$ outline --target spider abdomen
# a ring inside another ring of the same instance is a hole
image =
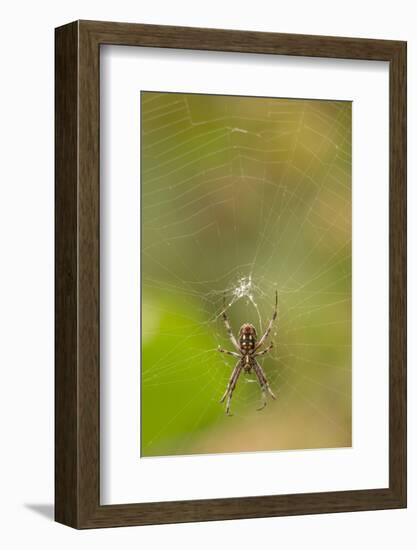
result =
[[[244,324],[241,328],[239,332],[239,343],[240,347],[243,352],[249,352],[254,350],[255,348],[257,336],[256,331],[253,325],[249,324]]]

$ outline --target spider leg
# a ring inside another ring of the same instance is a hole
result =
[[[265,374],[262,368],[254,358],[253,363],[253,367],[258,380],[261,387],[262,395],[262,400],[263,402],[261,407],[256,410],[261,410],[265,407],[267,403],[266,398],[266,390],[275,401],[276,397],[272,391],[270,387]]]
[[[230,340],[237,351],[240,351],[240,348],[236,339],[234,335],[226,313],[226,301],[224,297],[224,305],[222,315],[223,321],[226,328],[226,330]]]
[[[261,347],[269,335],[271,331],[274,322],[277,316],[278,306],[278,293],[276,289],[275,294],[275,305],[273,315],[269,323],[265,332],[258,342],[255,348],[255,351]]]
[[[264,351],[258,352],[253,354],[253,357],[257,357],[262,356],[269,352],[274,346],[275,345],[271,342],[269,346],[263,350]]]
[[[227,354],[228,355],[238,358],[242,357],[241,356],[241,355],[235,352],[229,351],[224,349],[219,346],[217,349],[218,352]]]
[[[226,414],[230,416],[230,404],[232,396],[234,390],[241,371],[243,367],[240,360],[235,367],[230,378],[225,392],[220,401],[220,403],[223,403],[227,396],[228,397],[226,405]]]

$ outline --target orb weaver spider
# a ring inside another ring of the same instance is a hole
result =
[[[275,401],[276,397],[270,387],[264,371],[255,358],[265,355],[274,347],[272,341],[263,351],[258,351],[266,341],[271,331],[274,322],[277,316],[278,300],[278,295],[276,290],[275,295],[275,305],[273,314],[264,333],[258,342],[255,328],[252,324],[246,323],[242,325],[239,331],[238,341],[234,335],[226,313],[226,306],[225,302],[222,314],[223,321],[229,338],[236,351],[229,351],[224,349],[219,346],[218,351],[239,359],[232,372],[225,392],[220,401],[222,404],[227,396],[226,409],[226,414],[230,416],[230,405],[233,393],[241,372],[250,373],[254,371],[261,388],[262,396],[262,406],[256,410],[261,410],[267,405],[266,394],[267,391]]]

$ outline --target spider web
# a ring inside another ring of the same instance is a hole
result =
[[[141,456],[351,446],[351,102],[141,92],[141,145],[142,281]],[[220,402],[236,360],[217,352],[218,346],[233,350],[220,317],[225,305],[235,336],[243,323],[253,322],[260,338],[272,316],[276,289],[278,293],[278,316],[268,341],[274,341],[274,349],[259,360],[277,399],[260,412],[261,394],[255,375],[241,374],[231,401],[233,418],[227,417]]]

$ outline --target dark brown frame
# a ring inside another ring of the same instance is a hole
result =
[[[56,352],[55,410],[56,416],[55,521],[77,528],[89,528],[336,512],[406,507],[406,42],[394,41],[252,32],[103,22],[77,21],[56,29],[56,102]],[[389,198],[390,212],[389,275],[390,279],[389,316],[389,488],[319,493],[117,505],[100,505],[99,494],[99,235],[99,53],[101,44],[111,44],[283,55],[388,61],[390,77],[390,185]]]

